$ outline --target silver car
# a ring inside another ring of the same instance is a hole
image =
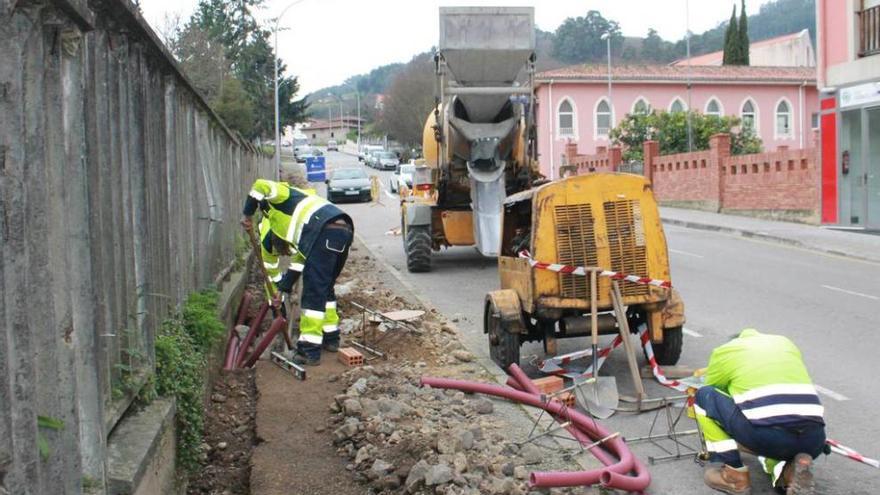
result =
[[[395,153],[388,151],[381,151],[376,154],[375,163],[375,168],[386,170],[395,170],[400,164],[399,158]]]

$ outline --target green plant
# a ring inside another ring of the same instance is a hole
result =
[[[56,418],[39,415],[37,417],[37,424],[38,428],[43,428],[58,431],[62,430],[64,426],[64,422],[61,420]],[[51,456],[51,450],[47,439],[38,430],[37,439],[37,445],[41,458],[45,461]]]
[[[225,327],[217,316],[218,292],[209,289],[190,294],[179,315],[169,318],[162,323],[155,342],[156,370],[153,385],[146,387],[148,394],[176,398],[177,406],[178,444],[177,453],[181,466],[190,471],[199,466],[199,447],[203,438],[204,412],[203,408],[204,374],[207,364],[207,352],[224,333]]]
[[[708,150],[710,137],[719,133],[731,134],[731,153],[735,155],[761,152],[762,142],[749,127],[744,129],[739,118],[731,116],[720,117],[702,114],[698,112],[654,112],[647,114],[628,114],[611,132],[611,140],[624,148],[623,160],[641,160],[643,156],[642,143],[647,140],[655,140],[659,142],[661,155],[688,152],[688,114],[691,120],[691,131],[694,151]]]

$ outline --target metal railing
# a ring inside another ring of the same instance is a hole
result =
[[[864,57],[872,55],[880,54],[880,5],[868,8],[864,8],[864,2],[862,2],[863,7],[857,14],[858,18],[859,40],[859,56]]]

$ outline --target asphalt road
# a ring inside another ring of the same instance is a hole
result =
[[[712,232],[666,226],[674,282],[686,303],[687,325],[681,364],[703,367],[712,349],[745,327],[789,336],[799,345],[825,405],[828,436],[875,458],[880,456],[880,429],[876,416],[880,408],[877,350],[880,346],[880,265]],[[399,271],[406,281],[447,315],[456,319],[468,347],[480,356],[489,355],[481,321],[485,294],[499,286],[495,259],[483,258],[474,248],[452,248],[433,255],[431,273],[408,274],[400,236],[389,233],[400,224],[397,198],[387,192],[391,173],[366,169],[369,175],[379,175],[384,190],[379,204],[351,204],[342,206],[354,219],[357,233],[381,259]],[[872,494],[880,492],[880,471],[834,455],[816,460],[817,487],[822,494]],[[649,494],[685,494],[716,493],[703,486],[701,469],[687,459],[650,466],[654,478]],[[605,423],[628,438],[648,434],[654,413],[617,415]],[[616,376],[621,393],[630,389],[623,353],[615,352],[600,372]],[[754,458],[744,457],[752,470],[753,494],[773,493]],[[353,156],[332,152],[326,157],[329,169],[361,166]],[[652,445],[638,445],[633,450],[644,459],[664,453]],[[560,350],[566,352],[587,346],[586,338],[561,341]],[[544,354],[538,344],[522,347],[522,361]],[[646,380],[651,396],[670,395],[670,390]],[[684,419],[681,429],[692,429],[692,421]]]

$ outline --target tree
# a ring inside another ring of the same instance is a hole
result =
[[[223,82],[219,96],[213,106],[217,113],[229,127],[238,131],[245,136],[252,134],[255,119],[253,103],[244,90],[240,81],[234,77],[230,77]]]
[[[218,41],[213,39],[195,23],[190,21],[178,32],[172,44],[172,48],[184,72],[207,101],[211,103],[219,96],[222,83],[229,78],[232,71],[231,65],[227,59],[223,45]]]
[[[642,58],[653,61],[667,61],[667,51],[666,42],[660,37],[655,29],[650,28],[642,45]]]
[[[750,65],[750,43],[748,31],[748,18],[746,11],[744,0],[741,0],[741,9],[737,35],[739,48],[739,65]]]
[[[617,22],[607,20],[597,11],[591,10],[584,17],[568,18],[558,27],[553,40],[553,56],[564,62],[570,63],[599,62],[606,59],[606,42],[600,39],[602,35],[610,32],[612,48],[619,53],[623,43],[623,37]]]
[[[376,126],[378,130],[391,136],[399,142],[408,146],[421,145],[424,122],[434,106],[434,73],[432,60],[427,54],[413,59],[399,75],[395,77],[387,93],[383,109],[376,122]]]
[[[739,57],[739,49],[738,40],[739,32],[737,26],[736,7],[735,4],[724,37],[723,60],[723,65],[737,65],[737,61]]]

